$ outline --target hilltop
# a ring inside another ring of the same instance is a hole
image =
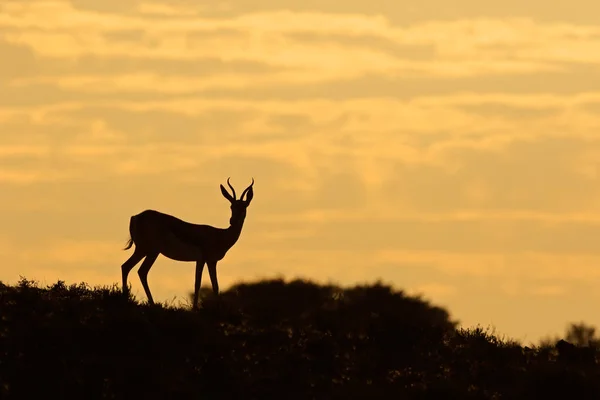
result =
[[[204,294],[202,308],[196,312],[184,307],[139,304],[133,297],[124,298],[117,286],[92,288],[85,284],[67,285],[62,281],[44,288],[23,278],[16,286],[0,284],[0,394],[2,399],[32,398],[123,399],[233,398],[254,399],[279,398],[322,399],[380,398],[430,399],[524,399],[568,396],[574,398],[600,398],[600,370],[595,360],[595,351],[576,347],[562,341],[558,347],[525,348],[513,341],[501,339],[480,328],[459,329],[446,310],[380,283],[346,288],[301,281],[270,280],[236,285],[217,297]]]

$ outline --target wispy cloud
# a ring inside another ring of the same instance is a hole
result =
[[[540,296],[563,296],[569,292],[564,287],[559,285],[548,285],[536,287],[531,290],[532,294]]]

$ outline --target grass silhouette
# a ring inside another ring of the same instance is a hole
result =
[[[91,288],[84,283],[68,286],[62,281],[44,288],[23,278],[18,284],[11,286],[0,283],[0,393],[2,399],[33,398],[122,399],[126,398],[155,399],[200,398],[213,399],[255,399],[278,398],[309,399],[393,398],[414,399],[524,399],[568,396],[577,399],[600,398],[600,369],[595,361],[596,348],[575,346],[562,340],[555,346],[524,347],[513,341],[501,339],[481,328],[459,329],[446,310],[380,283],[345,288],[302,281],[269,280],[235,285],[217,297],[205,292],[200,310],[171,306],[138,304],[133,297],[124,297],[118,286]]]

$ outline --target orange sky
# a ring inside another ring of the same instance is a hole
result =
[[[465,326],[492,325],[501,333],[528,343],[548,334],[562,333],[567,322],[582,320],[600,326],[600,189],[597,176],[600,157],[600,2],[585,0],[558,3],[510,1],[495,2],[424,0],[411,7],[401,2],[355,1],[236,1],[230,2],[104,0],[41,1],[9,0],[0,2],[0,253],[4,262],[0,280],[13,283],[21,276],[49,283],[59,280],[107,285],[120,281],[120,266],[131,253],[120,250],[128,239],[128,217],[150,207],[193,222],[226,227],[230,210],[218,187],[229,177],[239,193],[255,178],[255,193],[241,238],[218,267],[222,289],[237,281],[280,276],[349,285],[378,279],[447,307]],[[159,258],[148,278],[156,301],[183,298],[193,287],[193,265]],[[145,299],[136,273],[130,275],[134,293]]]

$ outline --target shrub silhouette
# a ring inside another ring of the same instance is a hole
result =
[[[589,325],[582,321],[578,323],[569,323],[566,328],[564,337],[560,338],[559,336],[545,338],[540,340],[539,346],[547,349],[554,348],[561,342],[572,344],[578,348],[586,347],[588,352],[595,352],[596,348],[600,347],[600,339],[596,334],[596,327]],[[566,346],[561,344],[563,351],[570,351],[571,346]]]
[[[574,353],[582,348],[565,342],[553,347],[522,348],[518,343],[500,339],[482,328],[458,329],[445,310],[379,283],[345,288],[302,281],[271,280],[236,285],[218,296],[204,295],[201,309],[195,311],[163,305],[139,305],[132,296],[124,298],[119,287],[91,288],[85,284],[67,285],[62,281],[42,289],[33,282],[22,279],[16,286],[0,285],[0,395],[2,399],[32,398],[91,399],[239,398],[250,399],[278,398],[319,399],[376,398],[432,398],[515,399],[544,398],[562,394],[577,398],[600,398],[600,371],[595,360],[595,348],[589,347],[586,354]]]
[[[574,344],[578,346],[591,346],[598,347],[600,344],[600,339],[596,335],[596,329],[594,326],[588,325],[583,322],[578,323],[572,323],[568,326],[565,337],[565,340]]]

